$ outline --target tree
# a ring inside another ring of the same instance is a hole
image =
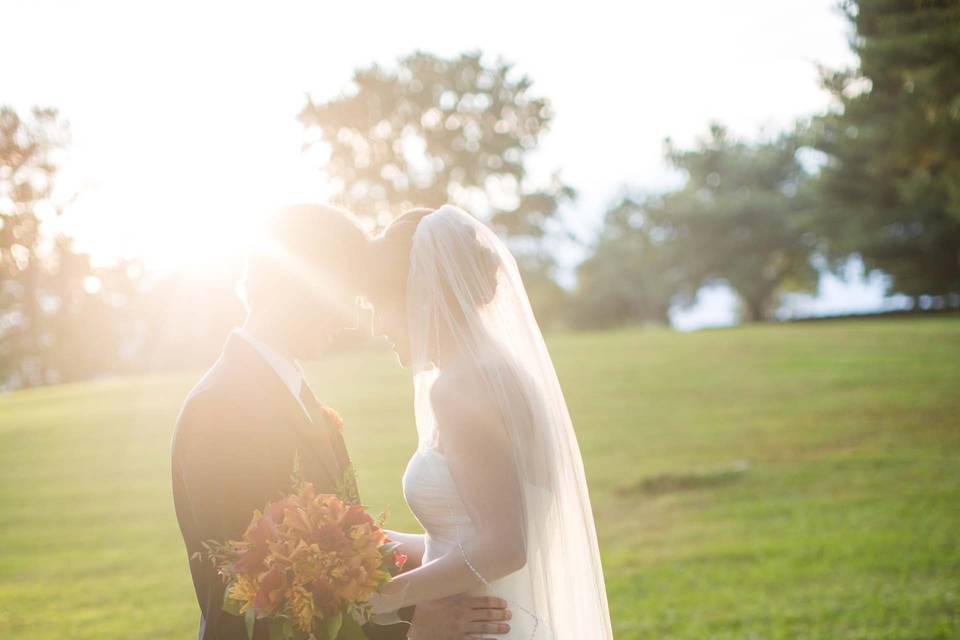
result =
[[[0,110],[0,378],[13,375],[28,383],[43,383],[46,368],[43,362],[44,342],[41,329],[42,313],[40,239],[40,221],[43,214],[54,214],[59,210],[51,200],[56,172],[55,156],[67,140],[67,127],[54,109],[34,108],[28,118],[22,118],[13,108],[2,106]]]
[[[447,59],[421,51],[400,59],[395,67],[386,68],[376,65],[356,70],[350,88],[341,96],[320,104],[309,97],[299,117],[307,133],[308,147],[320,145],[330,154],[325,168],[337,191],[337,199],[353,211],[383,224],[405,208],[453,203],[489,221],[501,234],[533,240],[542,238],[549,220],[562,202],[573,197],[573,191],[555,176],[545,185],[533,185],[526,162],[551,124],[553,113],[548,100],[531,94],[532,80],[515,74],[511,65],[504,62],[488,63],[480,53],[466,53]]]
[[[830,158],[822,170],[821,184],[828,206],[818,226],[828,243],[832,263],[838,267],[850,253],[858,253],[868,269],[879,269],[891,276],[893,291],[913,296],[922,295],[944,296],[960,305],[960,72],[960,3],[956,0],[845,0],[841,5],[856,32],[851,44],[860,61],[857,68],[822,72],[823,84],[837,100],[838,109],[816,120],[816,145]]]
[[[135,302],[141,293],[139,289],[139,264],[124,261],[108,266],[94,267],[88,255],[74,250],[71,239],[59,235],[43,253],[40,288],[45,304],[39,322],[42,345],[41,354],[46,382],[65,382],[87,379],[106,372],[117,373],[134,370],[137,364],[131,351],[137,342],[137,324],[134,316]]]
[[[816,242],[810,226],[817,202],[810,178],[798,156],[804,136],[801,129],[781,134],[771,140],[749,143],[733,139],[721,125],[713,124],[709,135],[690,150],[679,149],[668,140],[666,146],[667,159],[673,167],[685,173],[687,181],[684,187],[647,203],[646,214],[659,235],[670,239],[672,259],[681,266],[686,287],[695,288],[715,281],[727,283],[738,295],[749,321],[768,319],[781,292],[810,290],[816,286],[818,275],[810,261]]]
[[[692,301],[693,294],[683,260],[677,254],[670,227],[660,224],[648,214],[648,206],[659,203],[656,197],[642,199],[626,196],[605,215],[604,224],[590,256],[577,268],[577,284],[571,308],[572,320],[576,326],[605,328],[639,322],[669,325],[669,311],[674,304],[686,304]]]
[[[57,171],[56,155],[66,144],[67,128],[53,109],[35,109],[25,118],[10,108],[0,108],[0,388],[20,387],[85,379],[102,374],[187,366],[203,366],[219,352],[223,335],[243,317],[242,303],[232,292],[240,264],[223,264],[222,273],[186,276],[179,274],[148,284],[141,264],[126,261],[96,267],[89,256],[75,249],[70,238],[45,233],[44,220],[61,212],[52,194]]]

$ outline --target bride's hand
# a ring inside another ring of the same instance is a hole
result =
[[[467,638],[480,640],[494,636],[510,633],[510,626],[505,622],[511,619],[512,614],[504,600],[494,597],[455,596],[417,605],[408,637],[411,640],[463,640]]]
[[[390,530],[386,530],[385,532],[390,541],[400,543],[399,552],[407,556],[407,561],[404,567],[404,571],[408,571],[421,565],[425,547],[424,535],[399,532]]]

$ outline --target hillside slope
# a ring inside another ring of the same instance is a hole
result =
[[[596,508],[616,638],[933,640],[960,637],[960,322],[956,317],[762,326],[682,334],[641,330],[551,336],[550,343],[580,438]],[[172,507],[169,486],[169,443],[180,403],[197,373],[102,381],[21,392],[0,398],[0,627],[7,637],[43,640],[180,639],[194,635],[198,614]],[[340,355],[307,368],[317,394],[342,412],[365,499],[375,510],[389,506],[391,527],[412,529],[417,525],[402,503],[398,479],[415,444],[407,378],[386,352]]]

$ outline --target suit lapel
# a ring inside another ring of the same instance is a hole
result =
[[[322,425],[311,422],[298,402],[292,395],[287,387],[277,378],[280,388],[271,394],[276,402],[278,410],[284,411],[287,417],[284,423],[291,427],[320,464],[321,468],[325,474],[330,487],[334,487],[340,479],[341,473],[332,442],[325,431]]]
[[[320,472],[325,478],[324,486],[333,488],[340,481],[342,474],[334,444],[323,424],[315,424],[310,420],[297,400],[270,365],[241,337],[231,334],[224,349],[224,356],[237,362],[233,365],[241,368],[245,374],[249,375],[251,383],[270,405],[278,416],[283,427],[291,430],[301,446],[302,454],[311,456],[316,462]]]
[[[320,403],[308,385],[304,381],[304,386],[301,394],[304,402],[314,423],[318,429],[322,429],[327,435],[341,473],[350,465],[350,460],[340,428],[334,424],[334,419],[328,411],[332,411],[328,406]]]

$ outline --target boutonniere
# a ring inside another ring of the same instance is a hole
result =
[[[321,407],[323,411],[338,431],[341,433],[343,432],[343,421],[339,414],[333,409],[327,405],[323,404]]]

